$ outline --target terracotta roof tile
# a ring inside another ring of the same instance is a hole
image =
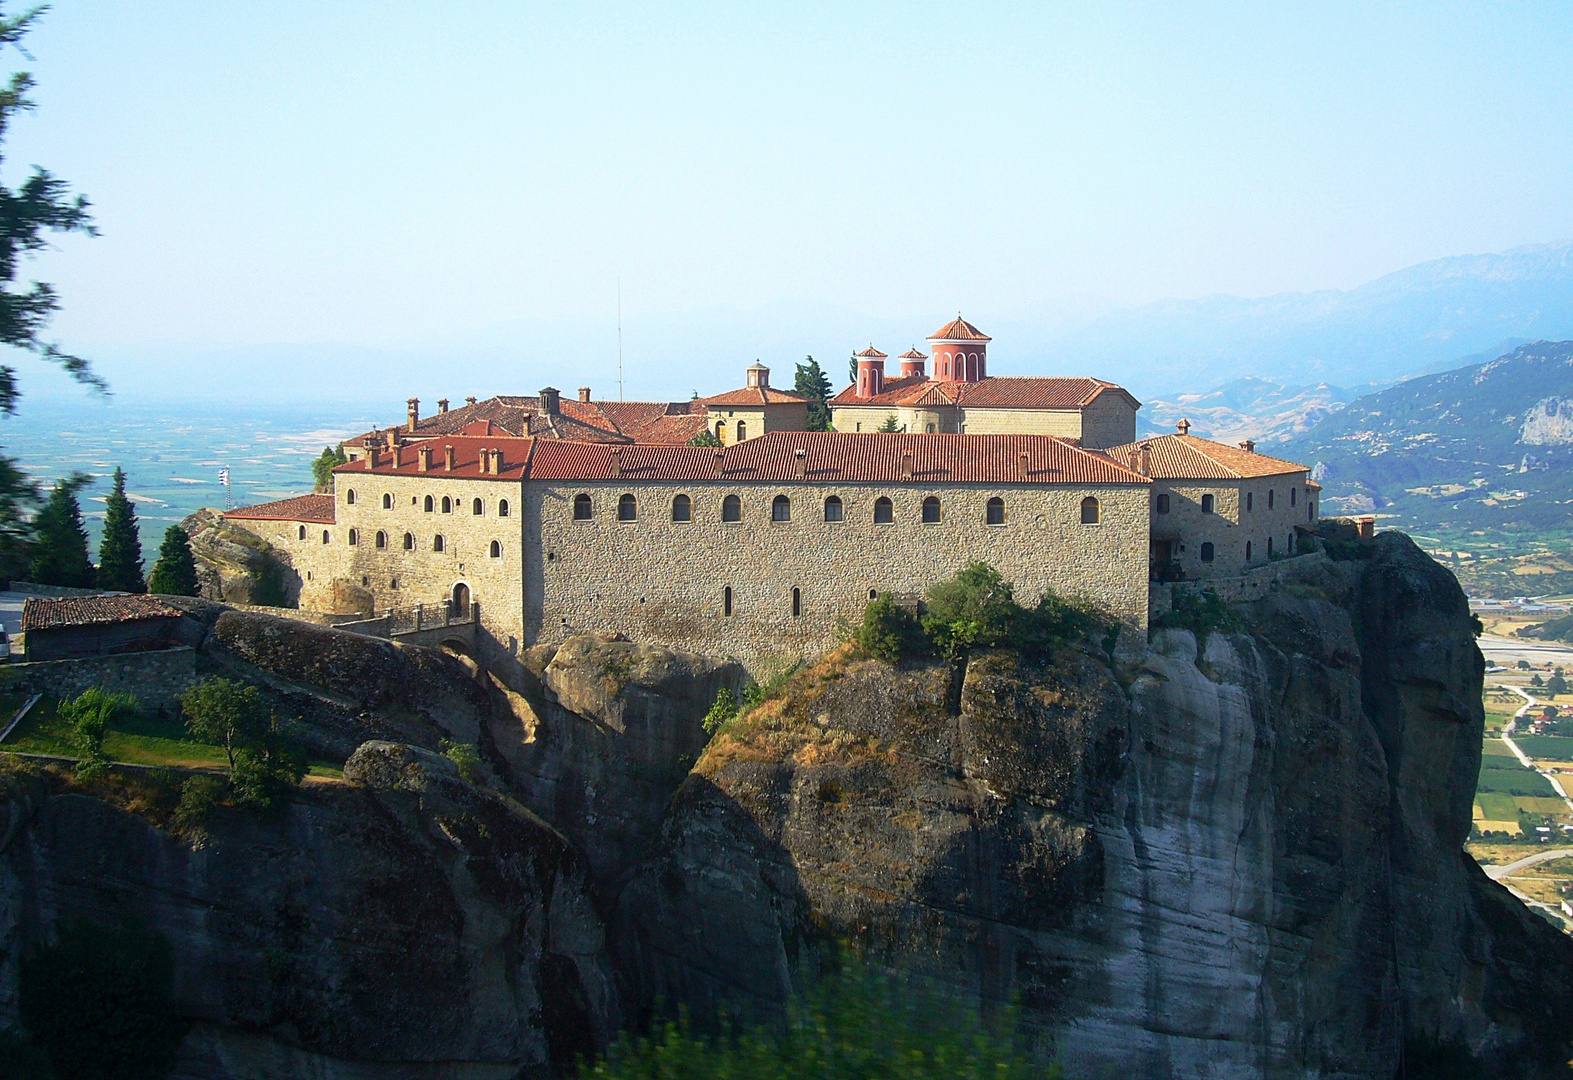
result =
[[[800,395],[771,388],[747,387],[704,398],[698,399],[698,404],[708,407],[716,407],[779,404],[805,404],[807,399]]]
[[[228,511],[224,517],[246,520],[278,520],[301,521],[332,524],[335,520],[334,496],[325,494],[310,494]]]
[[[959,316],[929,336],[928,340],[968,340],[991,341],[991,338],[963,319]]]
[[[452,436],[403,444],[394,451],[383,450],[378,453],[376,467],[370,467],[370,456],[336,467],[333,473],[350,478],[359,475],[429,475],[434,477],[519,481],[525,475],[529,456],[537,447],[556,444],[569,445],[602,445],[577,443],[570,440],[534,438]],[[494,474],[482,470],[482,454],[483,450],[502,450],[504,463],[500,472]],[[420,468],[419,448],[431,448],[431,467],[423,472]],[[446,469],[446,449],[453,446],[455,462],[452,470]]]
[[[855,353],[854,356],[859,358],[876,359],[885,359],[888,355],[870,345],[866,349]]]
[[[870,398],[858,398],[854,387],[849,386],[831,400],[834,405],[903,406],[959,405],[965,407],[977,407],[1067,409],[1084,407],[1104,392],[1116,392],[1125,396],[1138,408],[1140,403],[1118,384],[1086,377],[990,377],[974,382],[942,382],[930,380],[924,375],[885,380],[883,392]]]
[[[183,612],[148,596],[127,595],[123,596],[97,596],[54,598],[29,597],[24,604],[21,620],[21,631],[80,626],[110,624],[151,619],[180,618]]]
[[[1168,434],[1106,449],[1104,453],[1118,461],[1125,462],[1144,445],[1150,448],[1150,473],[1154,479],[1237,479],[1289,474],[1307,471],[1307,466],[1188,435]]]

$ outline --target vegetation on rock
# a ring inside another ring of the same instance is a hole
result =
[[[105,517],[100,541],[97,583],[99,588],[134,593],[143,593],[148,589],[144,580],[139,529],[134,506],[125,493],[125,474],[118,465],[114,471],[112,489],[106,500]]]
[[[282,734],[276,716],[268,709],[256,688],[224,677],[210,677],[194,685],[182,699],[182,711],[191,736],[222,746],[229,761],[231,790],[239,801],[266,809],[273,806],[285,790],[298,784],[306,771],[305,753]]]
[[[341,443],[337,447],[325,446],[323,451],[312,463],[314,482],[314,490],[319,493],[332,491],[332,470],[339,465],[346,464],[348,460]]]
[[[161,545],[159,555],[148,581],[148,592],[168,595],[191,596],[199,594],[199,587],[195,563],[188,534],[178,525],[172,525],[167,528]]]
[[[1214,590],[1206,589],[1199,592],[1177,591],[1173,597],[1171,610],[1152,622],[1155,629],[1183,629],[1191,631],[1200,641],[1213,631],[1234,631],[1242,626],[1240,615],[1220,598]]]

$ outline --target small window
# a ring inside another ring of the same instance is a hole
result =
[[[384,493],[382,497],[382,508],[385,510],[391,510],[393,507],[393,497],[391,493]]]
[[[893,508],[891,500],[887,497],[882,496],[875,500],[874,509],[874,523],[879,524],[893,524]]]
[[[1082,524],[1095,524],[1100,522],[1100,506],[1098,500],[1094,497],[1088,496],[1081,501],[1080,520]]]
[[[789,497],[782,495],[777,495],[772,502],[772,522],[787,522],[791,520],[791,505]]]
[[[730,617],[733,613],[733,594],[731,586],[725,586],[723,592],[723,614]]]
[[[1274,553],[1274,538],[1270,536],[1267,540],[1267,555],[1270,559]]]
[[[747,437],[746,428],[746,423],[739,419],[736,423],[736,441],[739,442],[745,441]]]
[[[1166,514],[1170,512],[1170,498],[1168,494],[1157,494],[1155,502],[1156,512],[1160,514]]]
[[[727,495],[723,501],[722,512],[722,522],[740,522],[742,518],[741,499],[736,495]]]
[[[673,499],[671,511],[671,521],[685,523],[692,521],[692,505],[690,497],[685,494],[678,494]]]
[[[877,590],[871,587],[868,591],[868,599],[872,601],[877,598]]]
[[[491,558],[500,558],[502,553],[500,541],[494,540],[490,542],[489,553]]]
[[[1005,521],[1005,505],[1002,498],[994,497],[988,500],[986,506],[986,525],[1003,525]]]
[[[510,506],[508,501],[504,499],[499,501],[497,515],[500,517],[505,518],[510,516]]]
[[[1273,509],[1275,502],[1275,491],[1270,488],[1267,494],[1268,508]]]
[[[573,520],[590,520],[592,515],[592,505],[590,496],[584,492],[575,496],[573,504]]]
[[[352,527],[348,532],[347,540],[349,545],[354,546],[358,546],[358,530]]]
[[[1204,494],[1201,498],[1201,512],[1205,514],[1210,514],[1214,512],[1214,496],[1211,494]]]
[[[794,618],[801,616],[801,593],[799,587],[793,587],[791,591],[791,613]]]
[[[1248,563],[1252,557],[1252,545],[1250,541],[1247,541],[1245,545],[1245,558]]]
[[[326,545],[330,543],[330,534],[328,530],[322,530],[321,539],[322,544]]]
[[[441,500],[441,512],[445,514],[451,513],[453,508],[453,503],[450,497],[444,496]]]
[[[619,497],[617,519],[621,522],[633,522],[637,520],[638,512],[636,497],[630,493],[626,493]]]
[[[1297,505],[1297,488],[1290,488],[1290,502],[1292,508]]]
[[[1311,502],[1308,502],[1307,511],[1307,517],[1308,521],[1314,521],[1315,517],[1315,504]]]
[[[941,505],[938,497],[930,496],[923,500],[921,508],[921,519],[924,524],[934,524],[941,522]]]
[[[1214,544],[1211,542],[1203,542],[1200,546],[1200,560],[1205,563],[1210,563],[1214,561]]]
[[[433,552],[444,552],[445,548],[445,542],[442,534],[436,534],[433,539],[432,548]]]
[[[434,500],[432,496],[428,495],[424,497],[423,504],[423,511],[427,513],[433,512],[434,508]]]
[[[726,436],[726,425],[725,421],[718,421],[716,427],[715,434],[718,441],[724,445],[727,441]]]
[[[1248,491],[1246,494],[1246,505],[1245,509],[1249,512],[1254,510],[1254,493]]]
[[[479,498],[472,499],[472,516],[480,516],[484,515],[484,504],[483,500]]]
[[[406,532],[403,537],[403,546],[404,550],[415,550],[415,539],[412,533]]]
[[[1286,549],[1287,553],[1292,554],[1296,551],[1296,539],[1295,534],[1291,533],[1286,536]]]
[[[838,496],[832,495],[826,498],[824,502],[824,521],[829,522],[839,522],[844,520],[844,509],[842,501]]]
[[[383,531],[378,531],[375,535],[374,542],[376,549],[385,549],[387,545],[387,534]]]
[[[307,535],[307,529],[305,525],[300,525],[298,528],[298,540],[305,540]]]
[[[356,501],[356,493],[354,489],[348,489],[346,492],[346,503],[350,505],[354,505]]]

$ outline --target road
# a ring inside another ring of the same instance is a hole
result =
[[[1537,852],[1507,865],[1484,867],[1486,875],[1493,880],[1512,875],[1518,871],[1539,863],[1573,855],[1573,848],[1561,848]]]
[[[1514,666],[1521,659],[1534,665],[1561,664],[1573,666],[1573,647],[1562,643],[1482,635],[1477,641],[1483,655],[1492,663],[1507,667]]]
[[[22,593],[0,592],[0,624],[8,635],[13,636],[20,632],[20,623],[23,604],[27,597]]]

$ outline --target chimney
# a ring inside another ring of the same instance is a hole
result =
[[[504,467],[504,451],[501,447],[493,449],[493,474],[500,475]]]
[[[1254,453],[1256,444],[1253,440],[1241,440],[1238,445],[1241,449],[1248,453]]]
[[[413,397],[407,400],[407,421],[408,431],[412,433],[416,431],[419,414],[419,399]]]
[[[806,450],[802,448],[798,448],[794,452],[799,471],[799,476],[806,478]]]
[[[900,356],[901,363],[900,376],[906,378],[925,375],[925,365],[927,358],[926,354],[919,352],[914,347]]]
[[[1188,435],[1192,423],[1185,417],[1178,421],[1176,426],[1178,433],[1182,436]]]
[[[386,446],[388,450],[395,451],[399,445],[399,433],[397,427],[391,427],[386,433]]]
[[[455,465],[455,451],[453,446],[450,444],[445,446],[444,465],[445,471],[452,471]]]
[[[746,369],[746,388],[765,390],[769,388],[769,368],[757,360]]]
[[[477,398],[474,396],[467,396],[465,400],[467,406],[474,406],[477,402]]]
[[[620,446],[615,446],[610,450],[613,456],[613,460],[619,476],[623,476],[623,466],[621,457],[622,449]]]
[[[871,346],[853,355],[857,365],[857,379],[855,396],[859,398],[871,398],[883,392],[883,366],[886,355]]]
[[[913,455],[911,449],[904,449],[902,455],[902,475],[903,479],[912,479],[914,471],[913,464]]]
[[[540,412],[549,416],[560,415],[560,393],[556,388],[546,387],[539,391]]]
[[[428,445],[423,445],[418,448],[418,469],[421,473],[430,471],[432,460],[432,448]]]
[[[1369,540],[1374,538],[1374,516],[1362,516],[1357,519],[1358,538],[1362,540]]]
[[[1140,449],[1133,447],[1127,451],[1127,456],[1126,465],[1131,471],[1140,472]]]
[[[372,442],[367,442],[366,449],[366,468],[369,470],[376,469],[379,465],[380,452],[378,447]]]
[[[1018,456],[1019,479],[1025,481],[1029,473],[1029,454],[1027,450],[1021,450]]]
[[[582,403],[589,403],[591,400],[591,388],[586,386],[578,388],[578,400]]]
[[[1140,467],[1138,471],[1145,476],[1151,476],[1152,472],[1151,451],[1151,447],[1149,443],[1144,443],[1140,445],[1139,456],[1139,461]]]
[[[449,399],[445,398],[437,400],[438,412],[440,414],[444,414],[449,411]]]

